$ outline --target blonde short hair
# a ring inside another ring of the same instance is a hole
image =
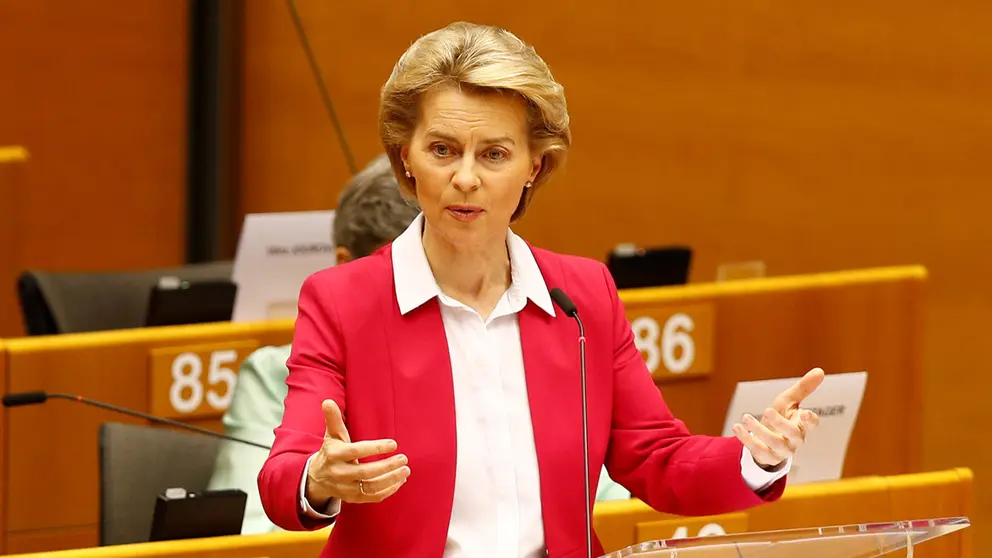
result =
[[[415,195],[415,181],[406,177],[400,153],[403,147],[409,144],[418,119],[421,96],[430,89],[445,84],[486,92],[511,92],[526,101],[531,149],[542,154],[542,166],[531,187],[525,189],[512,219],[522,216],[537,189],[548,180],[563,163],[571,141],[570,124],[563,87],[554,79],[548,66],[532,47],[505,29],[463,22],[456,22],[419,38],[399,59],[381,92],[379,128],[382,141],[402,190],[409,195]]]

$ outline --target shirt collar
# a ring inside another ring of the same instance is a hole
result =
[[[392,260],[395,290],[400,311],[404,315],[441,294],[425,254],[422,241],[424,217],[422,212],[392,244]],[[555,310],[542,274],[535,258],[527,243],[508,229],[506,241],[510,260],[511,274],[511,289],[515,289],[551,316],[555,316]]]

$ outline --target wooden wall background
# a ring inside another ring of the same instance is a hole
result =
[[[146,0],[125,4],[111,0],[64,1],[56,0],[0,0],[0,54],[3,60],[0,82],[0,145],[21,145],[30,153],[30,159],[0,187],[0,204],[6,205],[3,215],[13,215],[5,225],[0,243],[16,246],[16,256],[1,259],[0,337],[21,334],[21,323],[12,281],[22,269],[91,270],[133,269],[182,264],[185,250],[187,3],[179,0]]]
[[[765,1],[681,3],[507,2],[451,5],[437,0],[340,3],[296,1],[359,165],[380,151],[375,127],[378,90],[399,55],[418,35],[457,19],[504,25],[538,47],[567,91],[576,139],[569,167],[543,191],[517,232],[546,248],[600,258],[617,242],[688,243],[696,249],[693,281],[712,280],[719,262],[762,259],[772,275],[921,262],[930,270],[926,399],[922,408],[905,410],[925,416],[925,469],[971,466],[977,474],[978,549],[992,552],[992,531],[982,525],[992,517],[992,455],[981,436],[992,424],[984,409],[989,382],[992,264],[985,254],[992,241],[992,167],[987,162],[992,143],[992,6],[981,0],[854,2],[774,4]],[[184,245],[187,24],[188,3],[181,0],[145,0],[124,6],[114,1],[0,0],[0,51],[4,58],[0,100],[0,145],[23,145],[32,156],[16,173],[16,197],[0,188],[0,204],[6,204],[2,243],[18,248],[4,253],[2,279],[27,266],[60,269],[125,269],[180,264]],[[285,2],[245,2],[240,212],[331,208],[348,173],[286,10]],[[0,337],[15,334],[10,286],[0,289]],[[893,430],[905,419],[892,416]]]
[[[298,0],[299,9],[359,165],[380,151],[376,131],[377,94],[398,56],[418,35],[458,19],[506,26],[537,47],[566,88],[576,141],[567,170],[548,186],[517,231],[545,248],[600,258],[618,241],[647,244],[688,243],[697,251],[692,280],[712,280],[720,262],[764,259],[770,275],[921,262],[930,270],[925,406],[904,411],[924,415],[926,470],[970,465],[977,474],[978,549],[992,552],[992,482],[992,455],[980,433],[992,430],[992,419],[985,411],[992,354],[992,264],[986,254],[992,239],[992,40],[992,2],[963,0],[938,5],[920,0],[775,4],[763,1],[678,3],[508,2],[452,5],[441,1],[333,3]],[[332,208],[348,172],[283,2],[245,3],[242,212]],[[892,429],[898,429],[906,417],[891,416]]]

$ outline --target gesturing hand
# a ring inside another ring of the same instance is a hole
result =
[[[368,503],[379,502],[395,493],[405,482],[410,473],[406,456],[401,454],[366,463],[359,463],[358,459],[386,454],[397,450],[396,442],[388,439],[352,442],[337,404],[332,400],[324,400],[321,406],[325,417],[326,431],[322,446],[311,462],[305,489],[308,502],[316,509],[321,510],[326,508],[332,498],[351,503]]]
[[[766,469],[778,468],[802,446],[808,433],[819,424],[819,417],[811,411],[799,409],[801,402],[816,390],[823,381],[824,375],[822,369],[815,368],[806,374],[795,384],[778,395],[762,415],[760,422],[748,413],[743,416],[742,423],[734,424],[733,431],[736,437],[748,448],[757,464]]]

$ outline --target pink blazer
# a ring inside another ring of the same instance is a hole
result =
[[[289,370],[285,413],[272,450],[258,478],[262,503],[272,522],[289,531],[326,527],[300,514],[298,494],[306,459],[320,448],[325,428],[320,401],[331,397],[342,409],[352,440],[392,438],[408,457],[412,475],[398,492],[380,504],[343,504],[322,557],[439,557],[443,554],[453,501],[456,465],[455,411],[451,369],[440,310],[436,298],[404,316],[399,311],[393,282],[391,245],[370,256],[313,274],[302,286]],[[561,287],[577,305],[586,326],[591,495],[595,495],[601,467],[605,464],[611,477],[658,511],[684,515],[706,515],[737,511],[780,498],[786,479],[781,479],[759,495],[747,488],[740,471],[742,445],[736,439],[690,435],[683,423],[672,416],[633,342],[633,335],[611,277],[602,263],[531,248],[549,289]],[[584,505],[583,483],[578,338],[576,323],[558,310],[553,318],[529,302],[518,316],[540,478],[544,533],[549,557],[581,556],[584,551]]]

